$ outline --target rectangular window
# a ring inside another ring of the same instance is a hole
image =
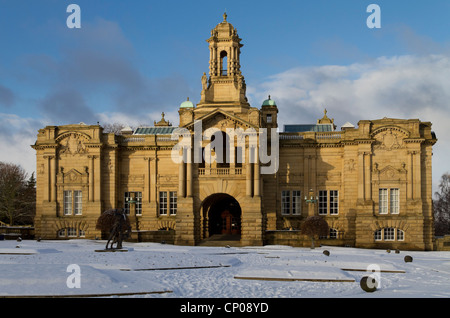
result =
[[[135,202],[136,200],[135,207],[135,214],[138,215],[142,215],[142,192],[135,192]]]
[[[290,191],[282,191],[281,196],[281,213],[284,214],[290,214]]]
[[[67,236],[70,237],[77,237],[77,230],[74,228],[67,228]]]
[[[397,188],[393,188],[395,189],[390,189],[390,213],[393,214],[398,214],[399,212],[399,189]]]
[[[320,190],[319,193],[318,210],[318,214],[321,215],[326,215],[327,213],[328,200],[327,199],[327,191],[323,190]]]
[[[266,122],[268,123],[272,123],[272,115],[271,114],[267,114],[266,118]]]
[[[125,214],[129,215],[130,213],[130,205],[129,201],[131,200],[131,192],[125,192],[124,197],[124,210]]]
[[[82,191],[77,190],[75,191],[74,192],[74,214],[77,215],[81,215],[82,213]]]
[[[338,231],[336,229],[330,228],[330,233],[329,238],[332,239],[337,239],[338,237]]]
[[[167,192],[163,191],[162,191],[160,192],[159,193],[159,214],[162,215],[167,215]]]
[[[292,214],[295,215],[300,215],[301,213],[301,191],[295,190],[293,191],[292,192]]]
[[[338,213],[339,196],[337,190],[331,190],[329,191],[330,195],[330,215],[337,215]]]
[[[71,215],[72,213],[72,191],[64,191],[63,196],[64,194],[63,203],[64,215]]]
[[[382,188],[384,189],[379,189],[379,213],[382,214],[387,214],[388,212],[388,189],[386,189]]]
[[[125,214],[129,215],[132,211],[131,210],[134,203],[134,209],[135,215],[142,215],[142,192],[125,192],[124,197],[124,208]]]
[[[384,188],[380,189],[379,190],[379,213],[382,214],[399,214],[399,189],[397,188],[392,188],[390,189]]]
[[[392,241],[395,240],[395,229],[393,228],[384,228],[384,240],[388,241]]]
[[[176,215],[177,211],[177,192],[175,191],[169,193],[170,207],[170,215]]]

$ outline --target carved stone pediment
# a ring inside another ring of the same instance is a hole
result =
[[[385,127],[378,129],[372,133],[372,137],[377,141],[374,144],[374,149],[378,149],[390,151],[392,150],[404,148],[404,139],[409,136],[408,132],[400,128],[396,127]]]
[[[60,145],[59,154],[62,155],[71,155],[84,154],[88,152],[87,148],[85,143],[89,141],[89,137],[87,135],[75,132],[70,132],[64,134],[57,138],[57,143],[58,141]]]
[[[65,173],[62,167],[61,172],[61,173],[58,174],[58,183],[67,185],[68,184],[87,184],[88,182],[88,173],[86,172],[82,173],[75,169],[72,169],[66,172]]]
[[[404,167],[400,169],[394,168],[393,166],[389,165],[385,167],[380,170],[378,170],[378,164],[375,164],[375,169],[372,171],[379,181],[400,181],[405,179],[406,175],[406,171]]]

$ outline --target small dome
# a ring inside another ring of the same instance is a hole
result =
[[[180,108],[194,108],[194,104],[190,101],[189,102],[189,98],[188,96],[187,100],[180,105]]]
[[[276,105],[275,101],[270,98],[270,95],[269,95],[267,100],[264,101],[262,105],[263,106],[276,106]]]

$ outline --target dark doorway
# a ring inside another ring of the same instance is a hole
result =
[[[205,215],[203,216],[209,221],[204,225],[207,226],[205,238],[216,236],[221,236],[228,239],[231,237],[235,238],[240,238],[241,230],[241,209],[239,203],[230,195],[219,193],[206,198],[203,206]]]

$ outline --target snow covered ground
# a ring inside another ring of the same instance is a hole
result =
[[[393,251],[346,248],[342,247],[298,248],[283,246],[245,247],[197,247],[177,246],[152,243],[124,243],[125,252],[95,252],[104,249],[105,241],[81,240],[57,241],[26,241],[21,242],[11,241],[0,241],[0,296],[22,296],[45,295],[49,296],[72,295],[102,295],[106,297],[116,297],[120,295],[128,297],[175,298],[316,298],[341,297],[345,298],[404,297],[437,298],[450,297],[450,252],[423,252],[401,251],[397,254]],[[373,293],[364,292],[359,284],[362,277],[370,274],[377,276],[380,282],[378,290]],[[405,254],[413,257],[413,262],[404,263]],[[364,270],[368,268],[379,270],[375,272],[355,271],[355,269]],[[325,249],[331,252],[329,256],[322,254]]]

